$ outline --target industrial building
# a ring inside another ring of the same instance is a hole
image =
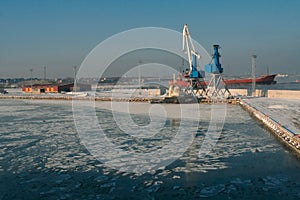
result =
[[[37,84],[24,86],[22,87],[22,91],[26,93],[58,93],[67,92],[71,92],[75,91],[74,84],[72,83],[68,84]],[[91,85],[87,84],[85,84],[77,83],[76,91],[78,92],[83,91],[90,91],[91,89]]]

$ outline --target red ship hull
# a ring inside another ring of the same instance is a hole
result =
[[[276,76],[276,74],[272,74],[274,75],[264,75],[257,78],[256,79],[256,84],[263,84],[268,85],[277,83],[274,80]],[[251,84],[252,82],[252,78],[247,78],[245,79],[230,79],[224,80],[225,84],[228,85],[238,85]],[[190,82],[186,79],[178,79],[180,80],[175,80],[175,83],[173,80],[169,81],[169,85],[176,85],[182,87],[186,87],[190,86]],[[209,82],[202,81],[197,84],[200,85],[205,86],[209,84]]]
[[[275,81],[274,80],[276,76],[276,74],[272,74],[274,75],[264,75],[257,78],[256,79],[256,84],[264,84],[268,85],[270,84],[274,84],[277,82]],[[248,78],[244,79],[229,79],[224,81],[227,85],[234,84],[251,84],[252,82],[252,78]]]

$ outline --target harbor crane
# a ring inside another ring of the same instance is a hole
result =
[[[220,46],[216,44],[213,47],[214,53],[213,53],[211,62],[205,66],[205,71],[198,71],[197,66],[197,60],[201,58],[200,54],[196,52],[191,35],[188,28],[186,23],[183,28],[182,37],[182,51],[187,54],[189,68],[184,71],[177,79],[173,78],[173,80],[169,82],[169,97],[182,97],[186,98],[190,97],[199,99],[220,100],[226,99],[231,97],[231,94],[226,85],[222,76],[224,70],[220,62],[220,56],[219,50]],[[206,78],[211,76],[210,81],[205,81],[204,78],[205,74],[209,74]]]
[[[169,90],[169,95],[172,96],[183,96],[192,95],[194,98],[198,92],[202,90],[201,94],[206,91],[205,90],[205,83],[203,79],[204,75],[200,72],[197,69],[197,60],[201,57],[199,53],[196,52],[191,35],[188,28],[187,24],[185,24],[183,28],[182,37],[182,51],[187,54],[188,60],[189,69],[187,69],[183,72],[182,77],[179,78],[182,80],[175,80],[175,79],[171,82]],[[181,79],[185,79],[184,81]]]
[[[189,66],[189,70],[187,74],[189,77],[193,79],[202,78],[202,77],[198,70],[197,69],[197,59],[200,59],[200,54],[198,54],[195,50],[195,49],[187,24],[185,24],[183,29],[182,46],[182,51],[187,53],[188,57]]]
[[[224,71],[220,62],[220,58],[221,56],[219,52],[219,50],[220,46],[216,44],[214,46],[213,44],[214,53],[212,57],[212,60],[210,64],[205,65],[205,72],[211,74],[212,77],[207,86],[206,94],[207,98],[214,100],[216,99],[220,100],[221,99],[231,98],[232,96],[226,85],[226,84],[222,76],[223,71]]]

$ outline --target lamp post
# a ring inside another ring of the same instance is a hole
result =
[[[73,66],[74,72],[74,87],[73,91],[76,92],[77,92],[77,85],[76,72],[77,66]]]
[[[44,80],[46,80],[46,66],[44,66]]]
[[[141,95],[141,71],[140,66],[142,63],[142,62],[140,59],[138,62],[139,66],[138,64],[138,76],[139,90],[139,95]]]
[[[33,91],[32,85],[33,85],[32,81],[33,77],[33,69],[30,69],[30,84],[31,92],[33,92],[32,89]]]
[[[256,55],[252,55],[252,96],[256,96],[256,60],[257,56]]]

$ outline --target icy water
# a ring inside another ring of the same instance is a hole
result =
[[[93,157],[81,143],[74,124],[71,102],[67,101],[42,101],[0,100],[0,199],[200,199],[300,199],[300,159],[287,149],[279,142],[260,124],[255,121],[241,108],[237,105],[228,105],[226,120],[221,136],[211,152],[205,157],[198,157],[198,151],[205,135],[208,124],[207,120],[201,121],[192,144],[184,154],[177,160],[163,169],[141,175],[122,173],[107,167]],[[97,115],[100,123],[105,124],[107,129],[105,134],[116,133],[120,131],[112,119],[112,113],[108,110],[101,103],[97,103]],[[166,143],[170,133],[178,128],[178,119],[168,119],[166,135],[152,139],[157,143],[162,144]],[[133,113],[132,118],[142,126],[149,122],[149,117],[140,113]],[[127,147],[136,148],[135,144],[132,140],[128,140]],[[206,112],[210,109],[204,105],[201,109]]]

